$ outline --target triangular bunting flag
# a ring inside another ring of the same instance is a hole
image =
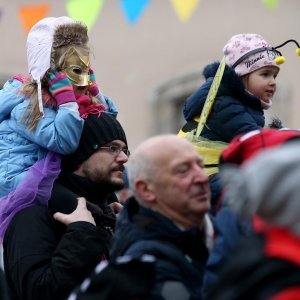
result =
[[[47,4],[41,4],[37,5],[31,5],[21,6],[19,9],[19,13],[21,22],[26,33],[27,34],[30,30],[32,26],[40,20],[47,16],[49,9],[50,11],[50,6]]]
[[[70,18],[84,22],[87,26],[89,30],[91,29],[95,22],[98,16],[102,9],[105,0],[69,0],[66,5],[66,9]]]
[[[145,9],[149,4],[150,0],[120,0],[121,5],[124,12],[130,24],[135,24]]]
[[[263,3],[267,8],[273,10],[271,9],[276,9],[278,5],[278,0],[262,0]]]
[[[195,11],[200,0],[171,0],[171,2],[176,13],[180,20],[184,22],[188,21],[193,13]]]

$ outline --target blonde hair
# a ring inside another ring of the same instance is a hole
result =
[[[36,127],[38,122],[41,118],[42,114],[39,109],[38,98],[37,85],[38,84],[32,81],[31,81],[25,83],[21,90],[25,97],[29,99],[30,97],[30,102],[25,111],[21,121],[27,126],[29,131],[33,131]]]

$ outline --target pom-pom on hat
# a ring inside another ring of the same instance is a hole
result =
[[[121,125],[115,117],[108,113],[102,112],[100,116],[94,115],[89,115],[85,120],[83,129],[80,140],[79,145],[77,149],[73,154],[64,156],[62,160],[62,169],[70,171],[74,171],[80,164],[91,156],[95,152],[101,147],[115,140],[120,140],[124,142],[127,147],[127,141],[125,133]]]
[[[274,62],[275,58],[281,55],[281,53],[267,43],[261,35],[257,34],[239,34],[230,38],[230,39],[224,47],[223,50],[226,60],[226,64],[234,69],[238,76],[242,76],[250,73],[263,67],[268,66],[275,66],[279,69],[278,65]]]

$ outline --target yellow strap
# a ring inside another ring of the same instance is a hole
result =
[[[224,56],[221,61],[209,91],[202,111],[199,122],[197,127],[196,136],[200,136],[201,133],[206,122],[215,100],[216,95],[221,82],[225,67],[226,63],[225,60],[225,56]]]
[[[185,132],[181,129],[180,129],[177,135],[181,137],[184,137],[185,139],[186,133],[187,132]]]

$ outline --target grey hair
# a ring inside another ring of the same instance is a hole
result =
[[[135,152],[130,158],[127,165],[127,171],[129,187],[133,193],[137,201],[141,204],[143,204],[143,203],[138,194],[135,187],[135,183],[136,179],[151,180],[155,177],[156,172],[156,168],[153,164],[153,163],[144,153],[140,152]]]
[[[296,235],[300,236],[300,220],[299,216],[300,210],[300,143],[295,141],[294,143],[287,144],[275,149],[268,149],[257,155],[240,169],[222,171],[221,179],[227,178],[227,202],[236,212],[243,216],[249,216],[255,213],[270,223],[287,228],[294,232]],[[229,176],[232,177],[228,180]]]

